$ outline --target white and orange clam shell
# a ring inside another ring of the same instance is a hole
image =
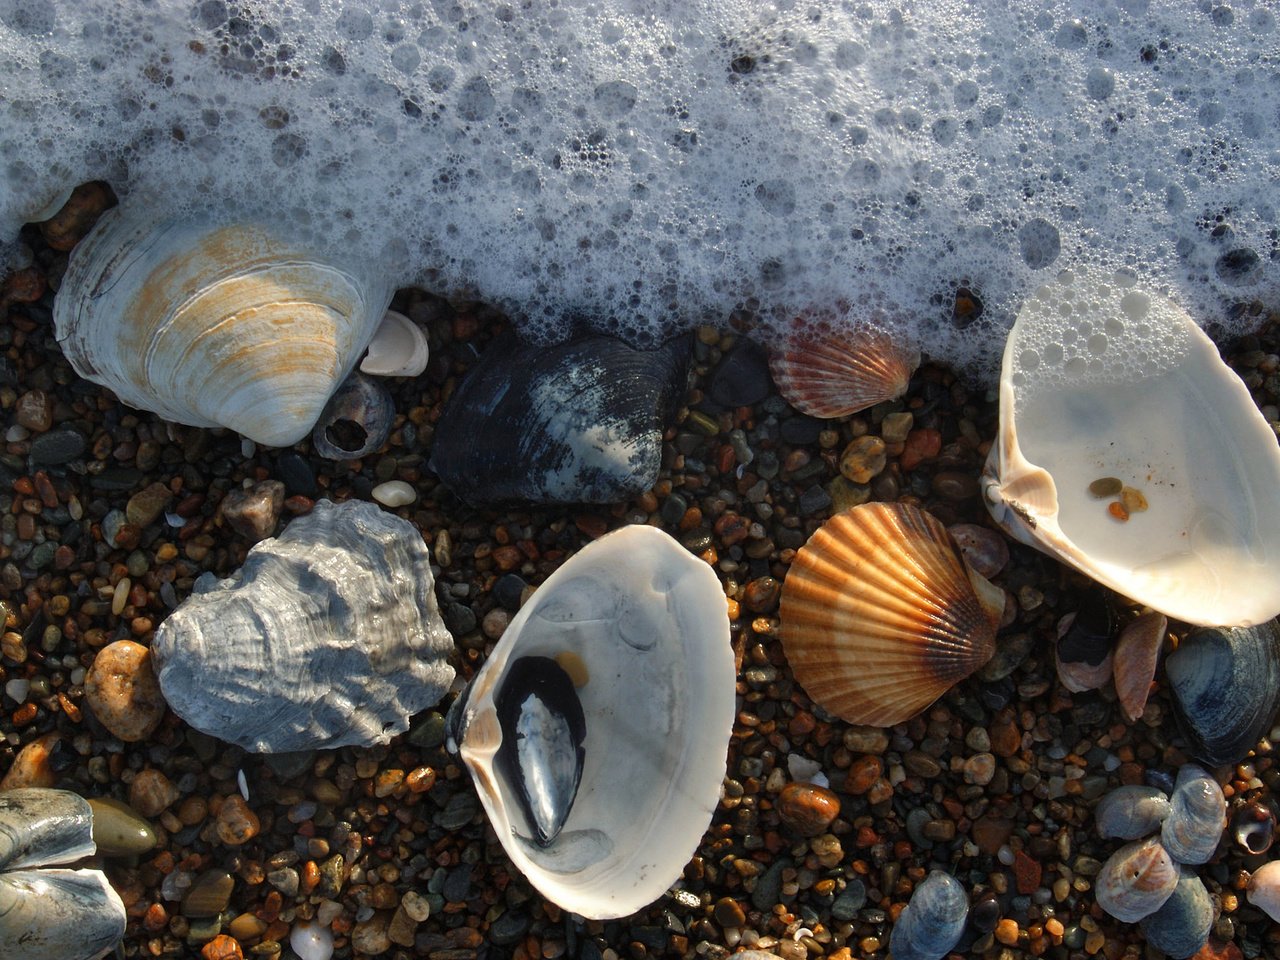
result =
[[[867,503],[830,518],[798,553],[784,583],[781,600],[782,642],[796,679],[817,704],[849,723],[888,726],[908,720],[985,663],[994,652],[997,627],[1003,607],[1003,593],[968,570],[942,524],[921,509],[901,504]]]
[[[1098,905],[1115,919],[1130,923],[1136,922],[1158,910],[1173,893],[1179,878],[1179,869],[1157,837],[1153,837],[1125,845],[1115,852],[1104,864],[1095,883],[1095,895]]]
[[[112,389],[123,402],[186,425],[228,427],[257,442],[275,446],[291,445],[308,435],[330,396],[355,366],[381,322],[392,294],[391,282],[374,271],[319,252],[316,244],[291,235],[287,225],[191,218],[158,222],[122,206],[107,212],[74,251],[54,304],[55,329],[65,355],[80,375]]]
[[[780,393],[792,406],[813,417],[831,419],[855,413],[885,401],[896,399],[906,392],[910,378],[921,362],[919,351],[877,327],[865,326],[851,329],[799,329],[789,334],[781,345],[770,351],[770,371]]]
[[[1013,537],[1069,564],[1096,581],[1174,619],[1202,625],[1254,625],[1280,614],[1280,497],[1280,446],[1240,378],[1222,362],[1216,347],[1181,307],[1123,274],[1083,271],[1063,274],[1033,292],[1021,309],[1007,341],[1000,382],[1000,424],[983,479],[988,509]]]

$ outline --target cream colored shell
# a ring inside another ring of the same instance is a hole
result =
[[[74,251],[55,302],[56,334],[77,373],[112,389],[123,402],[184,424],[228,427],[255,441],[275,447],[295,443],[308,434],[328,398],[355,365],[381,321],[392,292],[390,282],[356,266],[340,264],[291,239],[277,226],[238,222],[219,224],[200,219],[154,223],[141,212],[119,207],[107,212]]]
[[[992,657],[1003,595],[995,590],[989,601],[976,590],[973,578],[941,523],[924,511],[900,504],[868,503],[830,518],[797,554],[784,583],[781,599],[782,644],[797,681],[820,706],[851,723],[888,726],[910,719]]]
[[[1203,625],[1251,625],[1280,614],[1280,448],[1241,380],[1222,361],[1215,346],[1180,307],[1158,294],[1137,288],[1130,277],[1064,274],[1029,297],[1009,335],[1001,369],[999,434],[989,456],[983,482],[990,513],[1011,535],[1071,565],[1101,583],[1172,618]],[[1147,507],[1118,520],[1116,505],[1091,494],[1090,485],[1104,478],[1116,480],[1142,494]]]

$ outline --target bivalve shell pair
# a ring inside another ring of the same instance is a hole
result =
[[[914,890],[910,900],[893,927],[890,939],[890,952],[894,960],[941,960],[956,946],[964,932],[969,910],[968,897],[961,883],[949,874],[934,869]]]
[[[447,658],[454,645],[438,611],[428,549],[414,525],[367,502],[319,500],[311,513],[293,520],[279,537],[256,543],[235,575],[222,581],[207,573],[197,580],[192,594],[159,626],[151,647],[163,696],[176,713],[198,730],[255,752],[281,752],[382,743],[407,729],[409,716],[439,701],[455,677]]]
[[[89,960],[103,956],[112,950],[125,934],[126,914],[123,903],[102,872],[92,869],[49,868],[53,865],[72,863],[95,852],[90,804],[78,795],[62,790],[31,788],[0,792],[0,956],[24,960]]]
[[[876,327],[862,326],[836,332],[823,329],[799,329],[790,333],[770,354],[770,371],[781,396],[802,412],[818,418],[830,419],[849,415],[903,395],[920,361],[920,352]]]
[[[1273,574],[1280,560],[1280,446],[1240,379],[1222,361],[1216,347],[1183,310],[1160,295],[1141,290],[1125,275],[1062,273],[1027,299],[1007,340],[1000,383],[1000,425],[983,480],[991,515],[1013,536],[1069,564],[1099,582],[1170,617],[1195,624],[1249,625],[1262,622],[1280,613],[1280,579]]]
[[[901,504],[867,503],[830,518],[797,554],[783,586],[780,614],[784,649],[796,678],[810,696],[824,708],[850,723],[888,726],[908,720],[985,663],[994,654],[996,629],[1003,609],[1003,592],[968,570],[942,524],[922,510]]]
[[[390,280],[342,264],[289,237],[282,226],[240,222],[222,223],[200,217],[157,223],[121,206],[107,212],[74,251],[54,304],[57,339],[78,374],[113,390],[123,402],[187,425],[228,427],[257,442],[275,446],[291,445],[308,434],[330,395],[354,367],[381,322],[392,292]]]
[[[735,708],[734,665],[723,593],[712,570],[657,528],[631,525],[595,541],[564,564],[525,603],[448,717],[449,742],[467,764],[494,830],[514,863],[548,899],[589,919],[626,916],[656,899],[677,879],[710,822],[718,800]]]

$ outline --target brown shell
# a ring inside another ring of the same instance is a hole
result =
[[[1156,670],[1159,651],[1167,630],[1167,617],[1157,612],[1145,613],[1123,629],[1115,650],[1113,666],[1115,687],[1125,716],[1132,722],[1142,717]]]
[[[960,556],[942,524],[924,511],[902,504],[867,503],[830,518],[797,554],[783,586],[780,611],[784,649],[798,683],[825,709],[850,723],[889,726],[908,720],[985,663],[994,652],[997,623],[978,598]]]
[[[882,330],[862,326],[851,331],[799,330],[789,336],[781,347],[770,352],[770,370],[780,393],[794,407],[811,416],[828,419],[849,415],[903,395],[920,360],[918,351],[894,340]]]

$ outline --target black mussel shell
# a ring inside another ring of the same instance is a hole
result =
[[[1280,697],[1280,632],[1275,620],[1249,628],[1198,628],[1192,631],[1166,660],[1165,666],[1178,723],[1188,744],[1188,753],[1210,767],[1238,762],[1252,749],[1271,725]]]
[[[661,463],[661,435],[686,390],[692,336],[681,336],[654,350],[638,350],[613,337],[591,335],[548,347],[528,345],[510,331],[496,338],[450,398],[435,431],[430,466],[456,495],[473,504],[518,500],[535,503],[611,503],[623,501],[652,487]]]
[[[519,787],[522,810],[539,846],[549,846],[559,834],[573,806],[584,764],[585,715],[571,678],[555,660],[545,657],[523,657],[513,662],[494,699],[502,737],[496,760],[506,779]]]
[[[1112,648],[1117,632],[1117,620],[1110,592],[1096,587],[1083,593],[1070,624],[1058,642],[1058,657],[1060,661],[1073,663],[1082,662],[1095,666],[1100,665]]]
[[[317,421],[312,437],[315,450],[320,456],[333,460],[346,460],[362,458],[380,449],[388,441],[395,416],[394,401],[387,387],[378,380],[356,372],[348,377],[330,399]]]

